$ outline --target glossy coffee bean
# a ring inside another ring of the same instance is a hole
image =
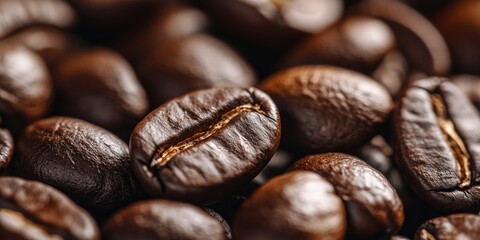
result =
[[[204,0],[203,4],[208,12],[221,28],[237,37],[255,45],[273,49],[286,46],[293,43],[309,34],[320,32],[337,21],[341,17],[343,10],[343,5],[342,1],[334,0],[295,0],[269,1],[255,0],[251,1],[237,0],[232,1],[214,0]]]
[[[17,171],[23,176],[43,182],[53,186],[64,192],[75,201],[95,213],[100,215],[120,207],[133,200],[137,189],[129,165],[129,159],[128,146],[111,133],[99,127],[78,119],[62,117],[53,117],[35,122],[27,128],[19,142],[18,148],[19,158],[16,163]]]
[[[440,210],[449,212],[458,211],[480,211],[480,188],[477,184],[480,180],[480,131],[480,116],[465,94],[452,83],[443,78],[428,78],[415,81],[408,88],[401,99],[395,111],[394,124],[395,153],[400,170],[413,189],[427,202]]]
[[[47,185],[33,181],[28,181],[14,177],[0,177],[0,238],[3,240],[43,240],[50,239],[95,240],[99,239],[99,232],[95,222],[89,214],[78,206],[59,191]]]
[[[36,53],[46,62],[49,67],[53,67],[57,63],[65,56],[75,50],[79,45],[79,40],[66,32],[50,27],[38,26],[32,26],[34,27],[29,27],[16,32],[8,37],[2,40],[9,43],[19,44],[27,48]]]
[[[151,201],[139,202],[134,204],[120,211],[110,218],[105,224],[102,229],[102,235],[104,239],[121,240],[135,239],[144,240],[167,239],[202,240],[208,239],[211,240],[221,240],[226,239],[225,231],[221,223],[204,211],[196,206],[185,203],[166,200],[149,200]]]
[[[402,52],[406,57],[413,70],[418,70],[430,75],[446,75],[450,71],[451,65],[451,57],[446,43],[439,31],[435,28],[431,22],[415,10],[407,5],[399,1],[371,0],[367,0],[361,2],[352,9],[353,14],[359,14],[378,18],[384,20],[391,28],[395,34],[397,43]]]
[[[86,50],[77,54],[73,55],[66,59],[61,64],[57,66],[57,73],[55,82],[59,96],[58,101],[61,111],[65,115],[80,118],[119,134],[128,136],[135,125],[146,113],[148,109],[148,104],[145,91],[139,82],[132,68],[124,58],[115,52],[104,48],[98,48],[96,49]]]
[[[294,171],[274,178],[264,185],[258,190],[245,202],[237,213],[233,226],[234,238],[239,240],[248,239],[276,240],[285,239],[343,239],[346,231],[346,221],[345,208],[341,200],[336,194],[331,184],[316,174],[304,171]]]
[[[371,73],[371,77],[375,80],[381,84],[388,90],[392,97],[396,97],[400,94],[402,89],[407,82],[410,72],[410,70],[407,61],[402,53],[398,51],[392,51],[385,56],[375,70]]]
[[[433,219],[429,220],[419,227],[415,236],[414,240],[439,240],[462,239],[480,239],[480,216],[472,214],[454,214],[444,217],[440,217]]]
[[[479,111],[480,109],[480,78],[479,76],[467,75],[459,75],[455,76],[452,76],[451,79],[454,84],[463,91]]]
[[[246,89],[240,88],[212,88],[193,92],[174,99],[159,107],[142,120],[136,127],[130,139],[130,149],[131,159],[135,174],[144,188],[150,195],[200,203],[205,203],[220,200],[250,182],[270,160],[278,146],[280,137],[280,123],[278,111],[272,100],[265,93],[253,88]]]
[[[49,73],[42,59],[36,54],[21,46],[13,44],[0,44],[0,74],[0,114],[2,117],[2,125],[17,131],[25,125],[45,115],[49,107],[52,96],[52,85]]]
[[[347,209],[349,234],[355,238],[367,238],[392,235],[400,230],[404,220],[403,205],[395,190],[384,176],[363,161],[353,156],[340,153],[326,153],[324,154],[307,156],[294,163],[291,170],[305,170],[318,173],[332,184],[336,192],[344,201]]]
[[[197,89],[224,86],[247,87],[254,85],[256,81],[256,76],[251,67],[232,49],[221,41],[207,35],[199,34],[169,42],[169,44],[161,45],[138,67],[148,94],[153,108],[169,100]]]
[[[260,88],[272,97],[280,110],[284,125],[283,132],[283,139],[286,148],[311,151],[323,151],[335,149],[347,149],[355,147],[363,142],[373,135],[377,127],[386,119],[392,108],[392,101],[387,91],[378,83],[366,76],[350,70],[327,66],[304,66],[290,69],[277,73],[261,83]]]
[[[9,164],[12,158],[14,149],[14,142],[12,137],[9,131],[5,129],[0,129],[0,172],[6,168]]]
[[[386,55],[390,51],[395,47],[395,39],[393,34],[387,25],[381,21],[368,17],[358,17],[352,16],[344,19],[332,27],[325,31],[315,35],[307,39],[296,47],[286,56],[284,62],[280,65],[284,68],[295,66],[313,64],[327,64],[347,68],[369,74],[373,71]]]
[[[33,25],[44,25],[62,28],[69,27],[74,23],[75,17],[75,12],[70,6],[63,1],[59,0],[2,0],[0,3],[0,16],[2,16],[0,20],[0,38],[6,36],[16,30]]]

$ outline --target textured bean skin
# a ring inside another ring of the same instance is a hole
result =
[[[74,22],[75,18],[75,14],[72,8],[63,1],[59,0],[2,0],[0,3],[0,17],[0,37],[4,37],[15,30],[32,25],[47,25],[61,28],[71,26]]]
[[[97,213],[108,212],[124,205],[133,200],[137,189],[129,165],[129,159],[128,146],[110,132],[94,125],[78,119],[62,117],[52,117],[35,122],[26,129],[18,147],[20,156],[17,162],[17,171],[23,176],[50,184],[65,193],[79,204]]]
[[[234,222],[234,238],[239,240],[248,239],[262,239],[266,240],[275,239],[343,239],[346,229],[346,223],[345,208],[340,198],[336,195],[332,185],[316,174],[304,171],[294,171],[274,178],[261,187],[248,199],[245,202],[239,210]]]
[[[394,234],[399,231],[403,224],[404,218],[403,205],[395,190],[384,176],[364,162],[357,158],[347,154],[337,153],[326,153],[324,154],[307,156],[294,163],[292,170],[304,170],[316,172],[330,182],[339,196],[343,199],[346,205],[349,222],[348,225],[350,234],[356,238],[368,238]]]
[[[13,44],[0,44],[0,112],[2,115],[2,120],[4,125],[17,131],[25,125],[45,115],[49,107],[52,96],[52,85],[49,73],[41,58],[37,55],[24,47]]]
[[[118,240],[139,239],[143,240],[170,239],[201,240],[207,239],[216,240],[224,240],[226,235],[223,227],[220,222],[201,209],[193,205],[185,203],[166,200],[149,200],[151,201],[139,202],[134,204],[120,211],[110,218],[105,224],[102,229],[102,234],[105,240]]]
[[[60,108],[62,113],[69,116],[80,118],[117,133],[121,133],[126,132],[122,135],[129,135],[134,126],[146,113],[148,109],[148,103],[145,91],[138,80],[130,64],[120,55],[112,50],[100,48],[83,51],[66,59],[57,67],[56,84],[58,91]]]
[[[472,214],[453,214],[448,216],[435,218],[428,221],[419,227],[415,236],[414,240],[433,240],[466,239],[480,239],[480,216]]]
[[[462,211],[479,211],[480,202],[480,188],[478,184],[480,180],[480,134],[478,130],[480,126],[480,116],[463,92],[452,83],[443,78],[429,78],[419,80],[411,84],[402,97],[395,111],[394,126],[395,154],[399,169],[415,192],[428,203],[445,212]],[[433,96],[441,98],[444,117],[439,116],[439,108],[434,105]]]
[[[0,177],[0,235],[3,240],[36,240],[59,239],[90,240],[95,240],[99,239],[99,232],[95,222],[91,216],[63,194],[57,190],[47,185],[33,181],[28,181],[14,177]]]
[[[9,164],[13,155],[14,149],[14,141],[9,131],[5,129],[0,129],[0,172],[6,168]]]
[[[214,38],[204,34],[191,35],[158,47],[154,51],[139,68],[142,76],[142,80],[148,92],[153,108],[173,98],[187,93],[191,91],[204,88],[225,86],[242,87],[249,87],[255,84],[256,78],[254,71],[234,50],[222,42]]]
[[[467,75],[457,75],[451,77],[452,82],[465,93],[470,100],[475,106],[479,111],[480,109],[480,78],[479,76]]]
[[[135,174],[144,188],[150,195],[194,202],[205,203],[221,199],[252,180],[269,161],[278,146],[280,135],[280,124],[279,115],[275,105],[267,95],[257,89],[227,88],[211,88],[190,93],[172,100],[161,106],[148,115],[137,125],[130,139],[130,151],[132,164]],[[172,149],[176,149],[184,143],[189,143],[196,142],[183,149],[175,150],[174,155],[169,155]],[[226,116],[235,116],[218,128],[216,124],[224,122]],[[243,110],[239,110],[239,106],[248,106]]]
[[[323,151],[352,148],[366,140],[385,119],[389,114],[392,108],[392,101],[387,91],[379,84],[373,80],[359,73],[340,68],[328,66],[303,66],[290,69],[277,73],[261,83],[260,88],[272,97],[279,108],[284,123],[283,134],[283,140],[287,148],[299,150],[316,151]]]

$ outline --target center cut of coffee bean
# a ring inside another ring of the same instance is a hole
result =
[[[424,229],[422,229],[421,232],[422,239],[435,240],[437,239],[430,233],[426,230]]]
[[[462,189],[470,186],[471,182],[470,160],[470,156],[462,140],[456,131],[454,123],[451,120],[448,115],[444,100],[442,98],[439,94],[432,94],[431,99],[434,111],[437,117],[437,121],[442,133],[446,140],[451,150],[456,162],[456,166],[459,173],[460,181],[458,187]]]
[[[245,104],[236,107],[233,109],[222,115],[221,119],[217,122],[209,127],[208,130],[196,133],[192,136],[164,150],[161,154],[155,155],[160,157],[152,161],[150,165],[151,169],[156,166],[162,167],[168,164],[173,157],[180,152],[184,151],[207,139],[226,126],[236,117],[245,112],[256,112],[266,116],[266,113],[262,110],[258,104]]]

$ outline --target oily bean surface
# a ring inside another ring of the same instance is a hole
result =
[[[248,199],[244,203],[237,213],[233,226],[234,238],[239,240],[248,239],[261,239],[265,240],[290,239],[343,239],[346,231],[346,221],[345,208],[343,203],[339,196],[335,193],[333,186],[320,176],[316,174],[305,171],[294,171],[276,177],[271,180],[261,187]]]
[[[480,211],[480,188],[478,184],[480,180],[480,126],[480,116],[465,94],[452,83],[443,78],[427,78],[413,82],[408,88],[402,97],[395,111],[394,124],[395,153],[400,170],[413,189],[427,202],[440,210],[449,212],[454,211]]]
[[[260,88],[272,97],[280,110],[284,125],[283,132],[283,140],[286,148],[298,150],[317,151],[323,151],[354,148],[373,135],[375,131],[384,121],[392,109],[392,100],[386,89],[370,78],[359,73],[345,69],[329,66],[303,66],[285,70],[274,75],[261,83]]]
[[[416,240],[433,240],[431,239],[439,240],[462,239],[480,239],[480,216],[472,214],[453,214],[448,216],[435,218],[428,221],[421,225],[417,231],[414,238]]]
[[[18,145],[19,157],[15,167],[21,176],[47,183],[61,190],[79,204],[99,214],[107,213],[128,203],[133,200],[137,189],[129,164],[129,157],[128,146],[113,134],[97,126],[78,119],[63,117],[53,117],[38,121],[27,127]]]
[[[209,202],[219,200],[252,180],[270,160],[278,146],[280,135],[280,123],[278,111],[272,100],[264,93],[256,89],[230,88],[226,87],[200,90],[174,99],[159,107],[142,120],[136,127],[130,139],[130,149],[131,159],[135,174],[146,191],[155,196],[177,199],[194,202]]]
[[[0,129],[0,172],[6,168],[9,164],[12,158],[14,150],[14,141],[9,131],[5,129]]]
[[[225,229],[219,221],[203,210],[191,204],[166,200],[151,200],[149,201],[139,202],[119,211],[106,222],[102,229],[102,235],[105,240],[153,239],[163,239],[208,240],[222,240],[226,239]]]
[[[403,204],[395,190],[384,176],[363,161],[353,156],[340,153],[326,153],[324,154],[307,156],[294,163],[292,170],[303,170],[315,172],[319,174],[331,183],[340,197],[344,200],[347,209],[349,233],[356,238],[367,238],[391,235],[399,231],[404,221]]]
[[[91,216],[63,194],[57,190],[47,185],[33,181],[29,181],[14,177],[0,177],[0,235],[2,240],[35,240],[58,239],[91,240],[95,240],[99,239],[99,232],[95,222]]]

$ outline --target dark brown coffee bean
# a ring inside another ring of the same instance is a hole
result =
[[[449,72],[451,65],[450,53],[444,39],[435,27],[431,24],[429,20],[424,17],[419,13],[405,4],[399,1],[371,0],[363,1],[352,10],[353,14],[361,14],[378,18],[386,21],[394,31],[398,45],[407,58],[409,63],[413,69],[418,70],[430,75],[445,75]]]
[[[71,7],[63,1],[59,0],[2,0],[0,3],[0,28],[0,37],[4,37],[15,30],[32,25],[45,25],[62,28],[69,27],[74,23],[75,17],[75,13]]]
[[[135,174],[146,191],[153,196],[163,197],[199,203],[204,203],[220,200],[250,182],[270,160],[278,146],[280,135],[280,124],[279,115],[275,105],[265,93],[253,88],[248,89],[236,88],[211,88],[190,93],[172,100],[153,111],[137,125],[130,139],[130,147],[131,159]]]
[[[14,142],[12,137],[9,131],[5,129],[0,129],[0,172],[6,168],[9,164],[13,155],[14,146]]]
[[[129,159],[128,146],[111,133],[101,128],[78,119],[61,117],[54,117],[35,122],[26,129],[18,145],[19,158],[16,163],[17,171],[23,176],[52,185],[65,193],[79,204],[100,215],[120,207],[133,200],[136,192],[136,186],[129,165]]]
[[[341,17],[343,10],[343,5],[342,1],[334,0],[277,0],[267,1],[255,0],[251,1],[239,0],[230,1],[216,0],[205,0],[203,3],[209,13],[221,28],[230,33],[255,45],[270,48],[280,48],[293,43],[305,36],[309,34],[320,32],[337,21]]]
[[[336,149],[347,149],[352,148],[362,143],[374,134],[376,128],[386,119],[392,108],[392,101],[387,91],[378,83],[364,75],[345,69],[327,66],[302,66],[283,71],[272,76],[261,84],[260,88],[271,96],[280,109],[283,125],[283,140],[287,148],[312,151],[322,151]]]
[[[159,46],[146,60],[140,67],[140,73],[153,107],[155,107],[173,98],[201,88],[205,88],[223,86],[248,87],[254,85],[256,81],[255,75],[251,67],[232,49],[221,41],[207,35],[199,34],[172,41],[167,44]]]
[[[390,51],[395,47],[395,38],[388,26],[381,21],[368,17],[348,17],[327,30],[309,38],[295,48],[286,56],[284,62],[280,65],[284,68],[294,66],[313,64],[325,64],[343,67],[369,74],[373,71],[386,55]]]
[[[394,234],[399,231],[403,224],[404,218],[403,205],[395,190],[384,176],[380,173],[361,160],[350,155],[339,153],[327,153],[325,154],[307,156],[294,163],[292,170],[306,170],[318,173],[332,184],[336,192],[344,201],[347,209],[349,234],[353,237],[358,238],[368,238]]]
[[[374,71],[371,75],[373,79],[383,85],[389,92],[391,96],[396,97],[400,94],[403,87],[407,82],[410,72],[407,61],[404,56],[400,52],[396,51],[392,51],[385,56],[382,61]]]
[[[3,240],[39,240],[56,239],[61,240],[65,239],[80,240],[95,240],[99,239],[99,232],[95,222],[89,214],[75,204],[63,194],[57,190],[47,185],[33,181],[27,181],[19,178],[11,177],[0,177],[0,238]]]
[[[478,184],[480,180],[480,126],[480,116],[468,99],[453,83],[441,78],[428,78],[413,82],[404,94],[395,110],[394,129],[395,147],[398,165],[404,176],[414,190],[428,203],[443,211],[480,211],[480,188]]]
[[[9,44],[0,44],[0,113],[3,121],[2,125],[14,130],[15,133],[27,124],[45,115],[50,105],[50,101],[52,97],[52,86],[49,73],[43,61],[39,56],[22,46]]]
[[[63,114],[83,119],[112,131],[122,136],[129,136],[134,126],[146,113],[148,109],[148,104],[146,94],[143,88],[140,84],[133,70],[127,61],[117,53],[107,49],[98,48],[84,51],[74,55],[65,60],[57,67],[56,82],[59,97],[58,102]]]
[[[222,240],[226,239],[225,231],[220,222],[198,207],[185,203],[166,200],[150,200],[152,201],[139,202],[124,209],[114,215],[106,222],[102,229],[102,234],[105,240],[122,240],[137,239],[144,240],[167,239],[204,240]]]
[[[220,214],[209,208],[205,208],[202,210],[205,210],[211,216],[219,222],[221,223],[224,229],[225,234],[225,238],[226,240],[230,240],[233,238],[232,233],[232,231],[229,224],[228,223]]]
[[[304,171],[294,171],[274,178],[264,185],[258,190],[246,201],[238,212],[234,222],[234,238],[239,240],[248,239],[276,240],[285,239],[343,239],[346,229],[346,224],[345,207],[341,200],[336,194],[331,184],[316,174]]]
[[[480,78],[479,76],[467,75],[459,75],[455,76],[452,76],[451,79],[454,84],[463,91],[479,111],[480,109]]]
[[[471,214],[454,214],[444,217],[440,217],[430,220],[426,222],[418,229],[414,239],[417,240],[439,240],[464,239],[469,240],[480,239],[480,216]]]
[[[19,44],[27,48],[36,53],[51,67],[57,63],[63,57],[75,50],[79,46],[79,41],[71,35],[65,32],[49,27],[29,27],[16,32],[11,35],[2,41],[15,44]]]

